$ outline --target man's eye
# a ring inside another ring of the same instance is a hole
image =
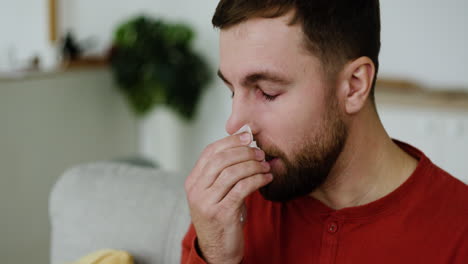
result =
[[[265,98],[265,100],[270,101],[272,101],[276,99],[277,96],[278,98],[278,95],[270,95],[260,90],[260,91],[262,94],[263,98]]]
[[[262,96],[265,100],[270,101],[276,100],[275,99],[279,96],[277,95],[271,95],[264,92],[261,88],[257,86],[256,92],[257,94]]]
[[[263,92],[262,93],[263,96],[266,100],[271,101],[275,100],[277,96],[275,96],[269,95]]]
[[[270,95],[265,93],[259,89],[259,90],[264,98],[264,99],[268,101],[271,101],[275,100],[278,96],[279,95]],[[234,92],[231,92],[231,98],[234,98],[235,94]]]

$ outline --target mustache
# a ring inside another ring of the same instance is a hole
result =
[[[286,156],[284,152],[279,149],[276,145],[272,144],[267,144],[266,142],[259,140],[257,140],[257,145],[260,149],[264,151],[267,158],[282,158],[282,159],[286,158]]]

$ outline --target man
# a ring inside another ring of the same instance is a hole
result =
[[[210,145],[205,149],[186,181],[185,187],[193,223],[183,241],[182,263],[468,263],[468,187],[436,166],[419,150],[390,138],[380,122],[374,103],[374,90],[380,46],[380,13],[378,0],[338,1],[334,0],[221,0],[213,18],[214,26],[220,28],[220,62],[219,75],[233,93],[232,112],[226,126],[229,136]],[[252,140],[249,134],[234,134],[245,124],[249,125],[260,150],[248,147]]]

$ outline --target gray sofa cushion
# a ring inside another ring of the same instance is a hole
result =
[[[57,181],[50,195],[49,208],[51,227],[51,264],[60,264],[76,260],[83,256],[100,249],[108,248],[124,250],[132,254],[137,264],[158,263],[180,263],[181,243],[183,236],[187,230],[190,220],[183,187],[185,175],[170,173],[154,169],[144,168],[109,162],[102,162],[93,164],[81,165],[69,170]]]

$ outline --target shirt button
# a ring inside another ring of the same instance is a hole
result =
[[[336,222],[332,222],[328,224],[328,232],[331,233],[336,233],[338,230],[338,224]]]

